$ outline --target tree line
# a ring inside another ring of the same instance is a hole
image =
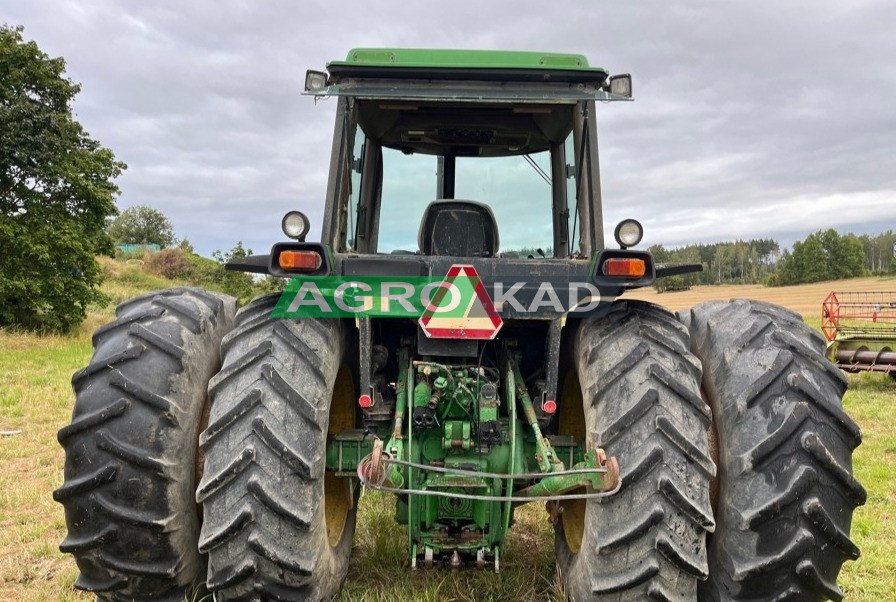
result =
[[[780,286],[856,277],[872,274],[896,274],[896,234],[892,229],[876,235],[839,234],[834,228],[809,234],[805,239],[795,242],[792,249],[783,249],[775,239],[756,239],[693,245],[668,249],[661,244],[649,247],[657,263],[688,263],[702,265],[703,271],[659,279],[654,286],[659,292],[685,290],[695,285],[722,284],[762,284],[770,286]]]
[[[669,290],[682,290],[701,284],[764,282],[774,270],[780,253],[780,247],[777,241],[770,239],[753,239],[744,241],[693,244],[678,248],[667,249],[662,245],[654,245],[648,248],[657,263],[688,263],[702,265],[704,271],[659,279],[655,286],[660,293]]]

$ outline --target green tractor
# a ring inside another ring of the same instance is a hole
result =
[[[846,379],[824,357],[824,340],[787,309],[748,300],[707,303],[677,315],[645,302],[626,300],[625,292],[700,266],[658,264],[638,246],[643,230],[635,219],[617,224],[614,245],[604,241],[596,123],[597,103],[631,100],[631,78],[590,66],[584,56],[522,52],[355,49],[322,72],[308,71],[304,89],[317,100],[335,96],[336,120],[320,242],[306,242],[309,219],[291,211],[281,223],[289,241],[228,265],[230,269],[291,279],[285,293],[259,297],[241,309],[227,296],[188,287],[154,292],[119,305],[116,320],[96,331],[92,363],[72,377],[77,398],[71,423],[58,433],[66,453],[65,480],[54,496],[65,506],[68,533],[60,548],[74,555],[81,573],[75,585],[105,600],[183,600],[185,593],[204,586],[221,600],[328,600],[337,595],[348,569],[361,487],[394,492],[396,521],[407,528],[409,566],[497,570],[516,507],[541,502],[554,526],[557,567],[572,600],[840,600],[836,579],[843,562],[860,554],[848,537],[853,509],[865,502],[865,491],[852,475],[851,454],[860,441],[860,430],[841,408]]]

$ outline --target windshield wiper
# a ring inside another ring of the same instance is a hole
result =
[[[552,184],[551,176],[545,172],[535,161],[529,154],[524,154],[523,157],[529,164],[544,180],[549,186]]]

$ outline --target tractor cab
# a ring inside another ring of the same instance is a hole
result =
[[[334,151],[341,159],[333,163],[322,240],[339,252],[363,254],[453,254],[470,257],[587,258],[602,245],[594,101],[623,100],[630,98],[630,80],[626,77],[609,80],[606,70],[590,67],[583,56],[501,52],[382,50],[356,49],[345,60],[328,64],[328,73],[308,72],[305,92],[315,96],[339,96]],[[481,242],[466,247],[434,244],[425,238],[440,221],[435,212],[454,222]],[[432,204],[433,200],[456,202]]]
[[[648,286],[664,273],[647,252],[630,249],[641,241],[642,229],[636,220],[625,220],[616,228],[618,248],[606,248],[604,243],[597,142],[596,103],[631,100],[631,79],[629,75],[612,76],[580,55],[487,51],[354,49],[344,61],[329,62],[326,72],[308,71],[305,92],[316,98],[337,98],[334,138],[320,243],[305,242],[309,219],[299,212],[291,212],[283,222],[299,224],[298,230],[284,229],[297,242],[276,244],[269,255],[244,258],[227,267],[288,277],[444,277],[455,264],[471,265],[492,297],[519,282],[513,299],[499,310],[506,320],[554,320],[583,308],[598,311],[628,288]],[[543,303],[543,283],[551,289],[550,303]]]

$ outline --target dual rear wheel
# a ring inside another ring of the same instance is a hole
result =
[[[330,320],[270,320],[277,295],[259,298],[235,314],[236,300],[195,289],[173,289],[149,294],[118,306],[117,319],[94,334],[95,353],[90,365],[72,378],[77,398],[72,422],[58,433],[66,452],[65,481],[53,496],[65,506],[68,535],[59,548],[74,555],[81,573],[75,586],[95,592],[102,601],[165,600],[180,602],[206,588],[216,592],[216,600],[326,600],[335,595],[346,574],[355,522],[357,493],[350,482],[324,470],[327,435],[355,426],[355,377],[342,358],[348,343],[341,322]]]
[[[558,424],[562,433],[578,422],[567,416],[583,406],[587,437],[619,460],[623,488],[613,497],[563,506],[556,529],[557,560],[572,600],[842,600],[836,579],[843,561],[858,558],[859,551],[848,537],[853,509],[865,502],[865,491],[852,475],[851,454],[860,441],[859,429],[840,406],[847,381],[823,356],[824,340],[791,311],[762,302],[740,301],[705,303],[677,316],[640,302],[617,302],[605,317],[582,322],[575,336],[573,366],[564,384]]]

